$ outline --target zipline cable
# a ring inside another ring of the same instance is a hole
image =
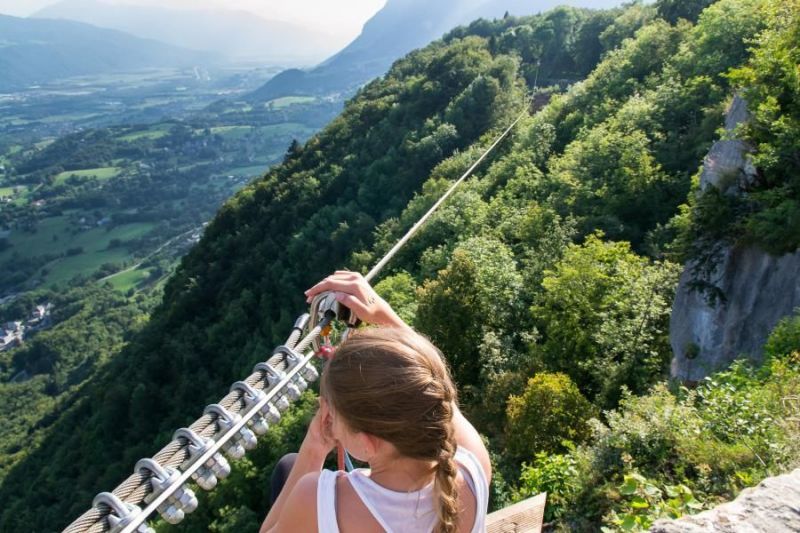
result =
[[[430,217],[446,200],[455,190],[459,185],[469,177],[480,164],[512,130],[517,124],[528,112],[530,98],[526,103],[525,109],[520,114],[496,139],[470,167],[408,231],[383,257],[364,277],[369,282],[373,280],[394,256],[417,232],[421,227]]]

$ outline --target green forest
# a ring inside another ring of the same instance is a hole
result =
[[[679,276],[688,261],[707,266],[694,272],[698,290],[714,288],[707,275],[720,243],[755,245],[777,256],[800,247],[800,0],[657,0],[604,11],[561,8],[531,17],[478,20],[397,61],[386,75],[362,87],[330,124],[304,144],[293,143],[281,162],[227,201],[160,292],[127,297],[105,286],[65,299],[55,327],[18,350],[0,354],[3,377],[25,370],[34,378],[4,392],[3,408],[12,427],[0,440],[0,531],[59,531],[88,508],[97,492],[110,490],[131,473],[135,462],[167,444],[174,430],[190,423],[282,342],[305,305],[302,291],[337,268],[367,271],[443,193],[526,106],[536,86],[531,113],[390,263],[375,287],[406,321],[431,338],[449,359],[463,410],[486,439],[495,465],[490,507],[497,509],[545,490],[549,494],[545,518],[557,531],[646,530],[655,519],[698,512],[733,498],[743,489],[800,464],[800,429],[788,421],[783,399],[800,393],[800,315],[786,317],[770,335],[760,367],[742,360],[696,384],[669,380],[669,318]],[[199,509],[175,527],[154,519],[157,531],[254,531],[267,512],[268,479],[278,458],[298,447],[316,403],[311,390],[215,490],[202,496]],[[699,170],[712,144],[724,136],[725,111],[736,94],[746,98],[752,117],[736,134],[750,143],[760,179],[738,198],[699,188]]]

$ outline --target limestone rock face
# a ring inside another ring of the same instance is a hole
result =
[[[719,506],[711,510],[674,520],[659,520],[650,529],[650,533],[707,533],[711,532],[726,533],[776,533],[800,531],[800,468],[788,474],[766,479],[754,488],[746,489],[733,501]]]
[[[725,250],[723,258],[716,272],[715,281],[726,297],[725,301],[717,301],[713,306],[708,303],[704,295],[696,291],[690,291],[691,271],[687,267],[681,276],[670,320],[670,340],[674,355],[671,367],[672,376],[684,381],[697,381],[715,371],[726,368],[738,356],[743,355],[759,363],[763,354],[762,348],[770,332],[783,317],[790,315],[800,306],[800,252],[774,257],[755,247],[738,247]]]
[[[747,120],[749,115],[746,103],[741,97],[735,95],[726,113],[725,130],[730,138],[725,138],[714,143],[704,161],[703,167],[700,178],[700,190],[705,191],[712,186],[727,194],[737,194],[755,181],[757,173],[755,168],[747,156],[753,150],[745,141],[733,138],[733,134],[736,127]]]
[[[703,293],[690,290],[693,264],[686,265],[677,290],[670,321],[670,340],[674,355],[671,367],[671,376],[684,381],[697,381],[715,371],[726,368],[736,357],[745,356],[760,363],[763,345],[771,331],[782,318],[793,313],[795,308],[800,307],[800,252],[774,257],[753,246],[726,246],[721,249],[719,262],[707,281],[719,289],[725,297],[710,304]],[[746,194],[746,189],[758,179],[756,171],[748,157],[751,148],[743,141],[733,138],[734,129],[749,117],[745,100],[735,96],[727,112],[725,126],[731,137],[716,142],[705,159],[700,180],[701,192],[713,187],[729,195]]]

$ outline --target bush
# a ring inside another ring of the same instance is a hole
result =
[[[800,363],[798,352],[800,352],[800,311],[799,309],[793,317],[787,317],[780,321],[769,336],[764,348],[765,356],[768,360],[774,358],[781,358],[789,356],[797,363]]]
[[[561,518],[572,503],[572,499],[579,489],[578,479],[578,470],[576,466],[576,459],[572,454],[562,455],[558,454],[550,455],[542,452],[537,454],[534,464],[524,466],[520,479],[520,486],[514,494],[514,500],[519,501],[543,492],[547,492],[547,502],[544,518],[548,522]]]
[[[578,443],[586,441],[590,435],[588,420],[597,414],[595,409],[585,398],[567,375],[560,373],[540,373],[529,380],[526,388],[521,396],[511,396],[507,403],[507,443],[510,454],[519,458],[528,458],[539,452],[557,452],[564,450],[563,440]]]
[[[618,487],[619,492],[623,499],[620,503],[604,520],[607,524],[615,526],[613,529],[606,527],[601,528],[604,533],[621,529],[627,531],[647,531],[656,519],[663,518],[675,519],[686,514],[690,514],[702,508],[702,504],[696,500],[691,490],[683,484],[673,486],[669,485],[664,486],[662,491],[656,481],[650,480],[634,472],[624,476],[624,483]]]

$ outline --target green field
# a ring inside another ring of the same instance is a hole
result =
[[[141,284],[149,279],[150,275],[150,271],[147,269],[137,269],[139,268],[113,276],[107,280],[117,290],[123,292],[138,288]]]
[[[227,138],[234,139],[241,138],[251,133],[256,129],[252,126],[220,126],[210,128],[210,132],[213,134],[217,134]]]
[[[315,102],[317,98],[308,96],[286,96],[288,97],[283,97],[272,100],[266,103],[265,106],[272,109],[279,110],[293,105],[302,104],[307,104]]]
[[[131,142],[140,139],[146,139],[155,140],[163,137],[168,134],[170,126],[165,124],[161,124],[152,127],[146,130],[131,132],[117,137],[118,140],[125,142]]]
[[[48,270],[45,280],[48,284],[68,281],[77,274],[90,274],[106,262],[121,263],[134,259],[123,247],[108,250],[108,245],[112,239],[129,240],[143,235],[155,227],[154,223],[142,223],[128,224],[116,227],[109,231],[102,227],[87,230],[73,235],[69,232],[70,222],[65,216],[47,218],[39,223],[36,234],[17,231],[10,233],[9,242],[14,246],[0,254],[0,263],[11,257],[12,252],[24,257],[32,257],[48,254],[61,254],[72,248],[83,248],[83,253],[58,259],[45,266]]]
[[[267,162],[259,164],[243,167],[239,167],[231,169],[227,171],[229,175],[249,177],[259,176],[264,174],[269,166]]]
[[[121,169],[117,167],[97,167],[99,168],[80,170],[72,170],[59,173],[55,178],[54,185],[59,185],[65,182],[70,177],[74,175],[80,177],[94,177],[100,180],[106,180],[117,176],[121,171]]]
[[[272,136],[287,135],[304,136],[311,135],[314,130],[300,123],[294,122],[283,123],[257,127],[249,126],[220,126],[210,128],[211,133],[219,135],[231,139],[240,139],[250,134],[255,134],[261,136]]]
[[[18,186],[14,187],[0,187],[0,197],[13,196],[14,194],[15,189],[23,189],[24,191],[25,187],[23,186]]]
[[[98,116],[98,113],[71,113],[70,114],[56,115],[52,115],[43,118],[37,121],[39,122],[47,124],[62,122],[72,122],[89,119]]]

